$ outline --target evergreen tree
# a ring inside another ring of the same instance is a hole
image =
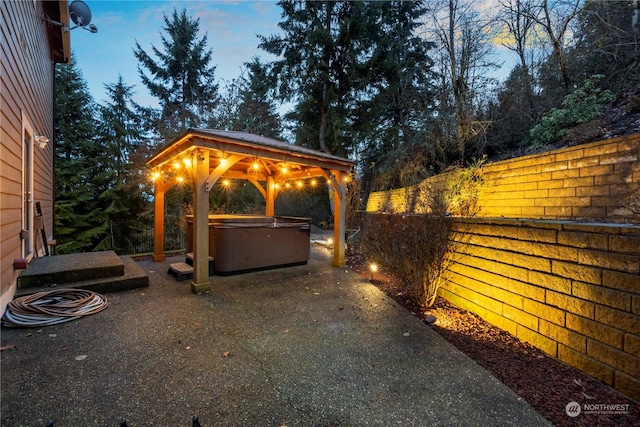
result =
[[[165,26],[163,28],[165,34],[161,34],[162,50],[152,45],[152,50],[157,60],[144,51],[136,41],[134,53],[140,63],[138,69],[141,79],[152,95],[158,99],[160,105],[159,109],[150,108],[146,109],[146,115],[151,127],[165,143],[190,127],[200,127],[211,119],[215,107],[218,100],[218,86],[215,82],[215,66],[210,66],[213,52],[207,48],[207,36],[198,39],[199,20],[188,17],[184,8],[180,14],[174,9],[171,18],[164,15]]]
[[[102,151],[96,136],[97,127],[95,119],[95,105],[80,71],[76,66],[73,56],[69,64],[56,64],[55,72],[56,80],[56,117],[55,182],[55,233],[57,241],[57,252],[62,253],[82,252],[92,250],[105,234],[108,226],[97,196],[108,188],[108,182],[105,178]]]
[[[141,119],[135,110],[140,109],[133,100],[133,86],[129,86],[124,83],[122,76],[113,84],[106,84],[105,88],[109,99],[104,106],[99,106],[100,118],[100,136],[104,149],[102,162],[108,185],[99,197],[109,224],[109,232],[98,245],[96,249],[114,249],[121,248],[128,252],[134,243],[130,240],[132,231],[140,227],[140,215],[149,207],[142,194],[148,180],[140,173],[147,169],[137,161],[147,148],[141,131]],[[117,246],[113,247],[116,240]]]
[[[371,52],[363,67],[366,72],[366,92],[371,95],[360,100],[355,113],[357,125],[353,127],[359,141],[369,141],[363,152],[363,164],[367,165],[375,162],[379,172],[384,174],[385,185],[394,186],[410,185],[429,174],[429,166],[434,160],[426,132],[427,125],[433,106],[433,82],[432,61],[428,53],[434,44],[416,35],[420,20],[426,11],[422,2],[373,2],[368,5],[369,27],[367,31],[367,43],[371,45]],[[365,180],[369,179],[367,173],[370,169],[364,168]],[[405,165],[399,169],[398,163]]]
[[[273,85],[266,65],[261,62],[256,56],[251,62],[245,64],[245,70],[238,79],[233,79],[225,88],[219,102],[215,117],[210,123],[210,127],[230,130],[243,131],[278,139],[282,139],[282,122],[277,109],[278,105],[273,95]]]
[[[279,3],[283,10],[283,20],[279,25],[285,34],[280,36],[262,37],[261,48],[281,58],[272,63],[272,70],[278,81],[278,94],[283,100],[295,102],[295,109],[286,116],[293,122],[297,144],[344,156],[351,155],[358,161],[365,180],[371,180],[368,165],[377,161],[381,168],[392,173],[399,171],[396,160],[405,160],[407,153],[415,160],[414,154],[427,152],[425,133],[433,102],[431,63],[428,53],[432,44],[416,35],[425,8],[423,2],[400,2],[296,1],[288,0]],[[428,156],[421,155],[411,180],[426,175]]]
[[[355,95],[354,90],[360,84],[356,82],[355,66],[358,55],[363,53],[358,49],[357,41],[363,37],[364,12],[365,2],[307,1],[284,0],[278,3],[283,9],[283,20],[279,25],[285,34],[261,38],[260,48],[281,58],[272,64],[272,72],[278,79],[278,94],[282,100],[295,102],[296,106],[286,117],[294,123],[296,144],[344,156],[353,150],[353,142],[348,138],[347,124]]]

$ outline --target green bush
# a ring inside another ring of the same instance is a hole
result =
[[[566,137],[572,128],[576,126],[590,121],[598,117],[603,106],[612,101],[614,97],[612,93],[607,90],[603,90],[598,86],[598,82],[605,76],[602,75],[595,75],[584,81],[583,86],[577,89],[572,93],[566,96],[562,103],[562,108],[551,110],[543,116],[540,123],[530,130],[530,135],[532,139],[532,146],[538,147],[548,143],[558,141]]]

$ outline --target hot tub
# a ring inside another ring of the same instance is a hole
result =
[[[310,255],[310,218],[301,218],[277,216],[273,217],[253,215],[210,215],[208,219],[209,223],[209,255],[213,257],[214,270],[216,274],[226,275],[263,269],[303,264],[308,262]],[[187,216],[187,252],[193,252],[193,216]]]

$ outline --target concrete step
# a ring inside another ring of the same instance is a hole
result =
[[[122,274],[108,277],[98,277],[86,280],[66,281],[61,281],[51,282],[44,285],[19,288],[16,293],[16,297],[27,295],[42,291],[50,290],[54,288],[73,288],[84,289],[99,293],[106,293],[127,290],[149,286],[149,278],[146,272],[130,257],[126,256],[118,257],[122,267]]]
[[[40,286],[99,279],[123,275],[125,268],[122,260],[114,251],[103,251],[101,252],[92,252],[35,258],[31,260],[27,269],[22,271],[18,277],[17,282],[18,289]]]

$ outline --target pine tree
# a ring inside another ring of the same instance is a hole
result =
[[[58,253],[82,252],[92,250],[100,238],[104,236],[108,225],[97,196],[107,189],[108,183],[104,178],[101,150],[96,134],[95,105],[80,71],[76,66],[72,56],[71,64],[56,64],[56,115],[55,182],[55,233]]]
[[[355,64],[360,53],[356,41],[362,37],[365,4],[361,2],[307,1],[284,0],[278,3],[283,9],[283,20],[279,25],[285,34],[267,37],[261,36],[260,48],[281,58],[272,63],[272,73],[278,77],[278,95],[282,100],[295,102],[296,106],[286,117],[294,123],[297,144],[344,156],[353,150],[353,141],[349,138],[348,121],[356,94],[354,88],[358,87]]]
[[[218,86],[215,82],[215,66],[210,66],[212,58],[212,50],[207,48],[207,35],[198,40],[199,20],[188,17],[184,8],[180,14],[174,9],[170,18],[164,15],[165,26],[163,28],[165,34],[161,34],[162,49],[152,46],[152,50],[157,60],[151,56],[136,42],[134,53],[140,63],[138,69],[142,81],[152,95],[157,98],[160,104],[159,108],[146,108],[146,115],[151,127],[165,143],[190,127],[199,127],[210,120],[218,99]]]
[[[142,193],[148,180],[140,173],[147,168],[137,160],[144,153],[146,146],[141,130],[141,119],[135,110],[140,110],[133,100],[133,86],[129,86],[124,83],[122,76],[119,76],[118,81],[112,84],[106,84],[105,88],[109,99],[104,106],[99,106],[100,118],[100,139],[104,147],[103,158],[101,162],[104,166],[105,177],[108,181],[108,186],[99,197],[109,224],[109,233],[101,240],[95,249],[121,249],[129,253],[134,243],[131,239],[134,230],[140,227],[140,216],[149,207]]]
[[[210,127],[230,130],[243,131],[278,139],[282,139],[282,121],[277,110],[278,104],[273,94],[273,85],[266,65],[262,63],[258,57],[254,57],[251,62],[244,64],[244,69],[240,77],[232,80],[225,88],[219,102],[215,117],[210,123]]]
[[[366,80],[370,97],[361,100],[355,112],[357,124],[354,128],[358,140],[369,142],[363,153],[365,166],[375,162],[378,169],[390,179],[389,185],[398,186],[410,185],[428,175],[428,164],[433,162],[426,132],[427,125],[433,106],[433,62],[428,53],[434,44],[416,35],[420,20],[426,11],[422,2],[373,2],[369,5],[370,15],[376,17],[367,32],[372,52],[363,67],[367,72]],[[398,168],[398,162],[403,164],[403,168]]]

